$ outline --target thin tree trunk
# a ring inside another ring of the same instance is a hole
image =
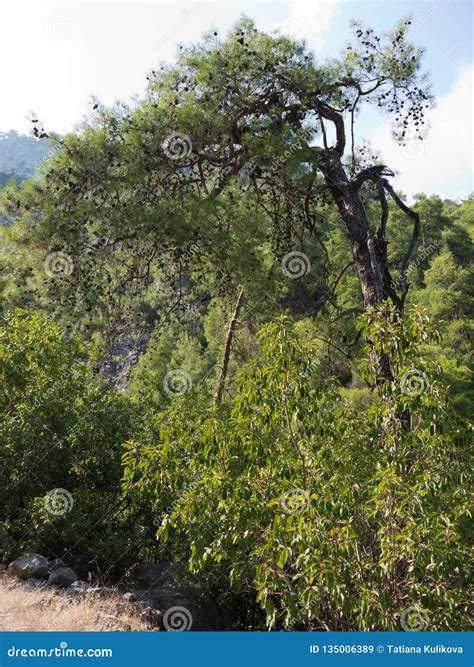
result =
[[[242,304],[244,290],[241,286],[238,296],[234,312],[228,326],[227,334],[222,363],[214,397],[214,401],[217,406],[221,403],[227,374],[232,342],[235,329],[238,319]]]
[[[388,272],[388,266],[383,266],[384,254],[379,252],[377,245],[369,227],[364,208],[359,195],[358,188],[355,184],[350,182],[338,157],[333,155],[324,166],[324,160],[321,160],[321,167],[336,204],[345,224],[351,244],[352,254],[358,275],[365,309],[374,307],[386,298],[387,294],[383,284],[383,275]],[[378,360],[378,364],[381,382],[393,380],[389,359],[387,355],[383,355]]]
[[[321,160],[321,167],[336,204],[345,224],[351,244],[353,258],[359,278],[365,308],[375,306],[379,300],[378,291],[370,254],[369,247],[367,242],[370,232],[364,208],[360,199],[357,187],[350,182],[339,159],[332,157],[328,166],[323,164],[325,160]]]

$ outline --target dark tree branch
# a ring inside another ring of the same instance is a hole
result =
[[[215,404],[218,405],[222,402],[222,395],[224,390],[233,339],[235,329],[241,309],[244,289],[241,286],[238,296],[234,312],[228,326],[227,334],[222,364],[215,392],[214,399]]]
[[[382,211],[381,216],[379,229],[377,231],[377,240],[378,244],[385,243],[385,236],[386,226],[388,219],[389,211],[383,184],[380,180],[377,184],[378,197],[380,202]]]
[[[389,183],[384,178],[383,183],[384,187],[401,210],[413,220],[413,233],[411,241],[402,262],[400,269],[400,273],[402,276],[407,267],[420,234],[420,221],[418,213],[406,205],[400,198]]]
[[[375,165],[362,170],[357,175],[351,182],[358,190],[365,182],[370,181],[376,183],[384,176],[389,176],[393,177],[394,173],[385,165]]]
[[[338,157],[342,158],[345,149],[346,141],[344,122],[342,115],[332,107],[326,103],[316,99],[314,106],[317,113],[324,118],[331,121],[334,124],[336,132],[336,143],[332,150]]]
[[[354,170],[355,164],[355,137],[354,128],[355,112],[357,104],[360,98],[361,93],[359,92],[352,106],[351,111],[351,152],[352,166],[352,170]]]
[[[367,233],[367,245],[370,257],[370,261],[374,278],[375,288],[378,302],[382,300],[384,295],[383,282],[381,269],[379,259],[377,253],[375,240],[372,231],[369,229]]]

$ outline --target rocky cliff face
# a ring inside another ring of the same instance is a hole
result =
[[[146,349],[148,338],[147,336],[143,336],[133,339],[125,335],[121,341],[117,342],[110,354],[101,366],[100,371],[103,376],[107,378],[113,388],[118,391],[123,391],[126,385],[131,369],[137,365],[139,357]]]

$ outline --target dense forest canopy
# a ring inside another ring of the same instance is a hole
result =
[[[258,32],[251,21],[243,18],[225,38],[212,31],[199,43],[181,50],[177,62],[151,71],[145,98],[132,105],[95,105],[91,117],[75,132],[53,140],[52,153],[27,182],[9,182],[1,192],[0,289],[1,298],[0,357],[1,396],[0,473],[8,498],[0,516],[0,546],[7,557],[40,543],[62,558],[79,546],[95,552],[108,576],[118,578],[138,560],[186,561],[221,598],[231,600],[243,627],[333,629],[394,629],[407,606],[428,610],[436,629],[468,628],[469,480],[472,446],[467,415],[472,407],[472,256],[474,200],[454,201],[418,194],[411,205],[396,188],[396,174],[356,138],[358,118],[368,103],[389,114],[398,141],[424,136],[424,114],[433,102],[422,68],[422,53],[408,42],[409,18],[385,36],[354,23],[354,39],[338,60],[319,63],[302,42]],[[68,489],[75,502],[67,516],[50,516],[41,499],[52,488]],[[46,133],[35,121],[36,136]]]

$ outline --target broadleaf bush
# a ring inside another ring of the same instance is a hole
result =
[[[189,568],[214,583],[225,573],[231,589],[261,605],[268,628],[351,630],[398,630],[404,609],[423,609],[432,630],[467,629],[470,594],[466,566],[469,559],[470,483],[469,447],[444,426],[451,417],[438,371],[418,354],[419,343],[435,335],[422,315],[412,310],[401,322],[394,309],[370,310],[360,323],[372,351],[360,372],[374,388],[374,400],[364,412],[349,400],[330,377],[317,377],[311,344],[301,344],[290,319],[283,317],[264,327],[260,335],[263,356],[249,364],[240,374],[237,392],[230,405],[218,408],[177,403],[156,417],[144,442],[128,441],[124,456],[124,488],[128,498],[147,500],[160,520],[158,535],[162,544],[174,547],[176,557],[189,559]],[[380,356],[389,353],[393,380],[381,382],[378,373]],[[407,381],[408,370],[418,372],[416,383]]]

